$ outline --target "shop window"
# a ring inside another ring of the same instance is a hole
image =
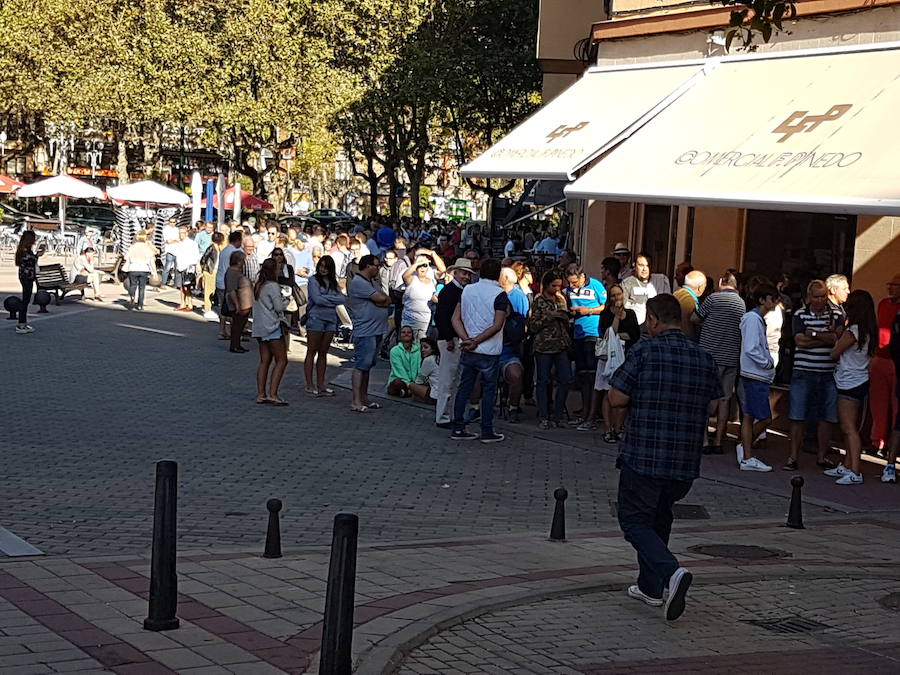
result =
[[[840,273],[851,279],[857,216],[796,212],[748,210],[745,240],[743,272],[745,276],[761,274],[778,283],[784,273],[789,275],[790,283],[786,290],[795,307],[802,304],[806,286],[813,279],[823,279],[831,274]]]
[[[652,272],[661,273],[671,277],[674,272],[675,237],[676,233],[675,209],[669,206],[653,205],[645,205],[643,227],[641,252],[649,254],[652,258]]]

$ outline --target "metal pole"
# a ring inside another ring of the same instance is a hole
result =
[[[804,483],[804,479],[800,476],[796,476],[791,479],[792,493],[786,527],[794,529],[805,529],[802,517],[802,502],[801,489]]]
[[[266,507],[269,513],[266,540],[263,558],[282,558],[279,512],[283,509],[281,500],[275,499],[271,499],[266,502]]]
[[[358,517],[353,514],[338,514],[334,520],[333,536],[327,586],[319,671],[320,675],[349,675],[351,671],[351,655],[358,528]]]
[[[549,539],[552,541],[559,541],[563,542],[566,540],[565,523],[565,501],[568,495],[567,490],[561,487],[554,491],[554,497],[556,501]]]
[[[179,621],[176,617],[177,600],[176,545],[177,488],[177,463],[169,460],[158,461],[156,468],[156,480],[149,602],[148,616],[144,621],[143,625],[146,630],[157,631],[171,630],[179,627]]]

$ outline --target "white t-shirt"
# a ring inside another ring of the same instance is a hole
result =
[[[854,325],[847,328],[857,340],[851,347],[843,352],[840,357],[834,372],[834,376],[837,389],[846,390],[862,385],[869,380],[869,367],[871,358],[868,353],[868,343],[860,345],[858,341],[859,337],[858,325]]]
[[[163,228],[164,252],[167,254],[175,254],[174,247],[180,243],[180,232],[179,227],[166,224]],[[170,240],[176,240],[171,244]]]
[[[432,283],[424,283],[415,275],[404,292],[402,318],[402,322],[406,325],[414,323],[419,324],[428,324],[431,319],[431,311],[429,304],[437,287]]]
[[[257,258],[260,263],[269,258],[272,252],[276,246],[276,242],[265,239],[260,241],[257,245],[256,254]]]
[[[180,272],[186,271],[193,268],[200,260],[201,255],[196,245],[195,241],[188,238],[186,238],[177,244],[170,245],[169,252],[175,255],[176,261],[176,269]]]

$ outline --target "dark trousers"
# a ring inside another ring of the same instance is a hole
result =
[[[653,478],[639,474],[622,464],[620,472],[617,509],[619,523],[625,538],[636,549],[640,571],[637,584],[643,593],[654,598],[662,598],[663,591],[672,575],[679,567],[678,561],[667,548],[674,516],[672,510],[674,504],[685,497],[691,489],[692,481]]]
[[[144,305],[145,291],[149,278],[150,272],[129,272],[129,296],[133,302],[137,296],[136,308],[142,309]]]
[[[464,415],[471,395],[474,389],[478,375],[481,375],[482,386],[481,413],[481,428],[483,437],[493,434],[493,425],[494,407],[496,399],[500,357],[496,355],[485,355],[474,352],[462,352],[460,359],[459,373],[460,383],[456,395],[454,406],[453,430],[465,430]]]
[[[535,353],[534,357],[537,365],[536,399],[540,418],[560,421],[564,412],[569,389],[572,382],[571,364],[567,351],[554,354]],[[553,414],[549,410],[549,394],[551,390],[551,374],[554,369],[556,373],[557,386],[554,403]]]
[[[250,311],[237,311],[231,318],[230,349],[235,350],[241,346],[241,339],[244,329],[247,325],[250,314]]]
[[[24,280],[20,279],[22,290],[22,301],[18,313],[18,324],[23,325],[27,324],[27,309],[32,297],[34,282],[33,280]]]

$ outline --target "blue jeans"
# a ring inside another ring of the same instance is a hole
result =
[[[536,371],[536,398],[540,418],[559,421],[564,413],[568,392],[572,381],[571,364],[568,352],[564,352],[553,354],[535,353]],[[549,415],[548,408],[549,390],[551,386],[551,372],[555,368],[557,384],[553,414]]]
[[[134,301],[136,296],[137,301],[135,306],[139,309],[143,309],[145,294],[145,290],[150,274],[149,272],[128,272],[129,284],[129,295],[131,300]]]
[[[460,383],[456,395],[454,406],[453,431],[461,431],[465,429],[464,416],[469,398],[474,389],[477,377],[481,375],[482,396],[481,403],[481,428],[483,437],[493,434],[493,420],[499,372],[500,360],[499,355],[485,355],[472,352],[462,352],[460,359],[459,371]]]
[[[655,478],[639,474],[622,464],[620,472],[617,507],[618,520],[625,538],[636,550],[640,570],[638,580],[640,591],[653,598],[661,598],[671,576],[679,567],[678,561],[667,548],[674,516],[672,510],[673,504],[684,498],[691,489],[692,481]]]
[[[174,273],[176,261],[175,255],[171,253],[166,253],[164,257],[164,263],[161,280],[161,285],[167,285],[169,280],[170,273]]]

